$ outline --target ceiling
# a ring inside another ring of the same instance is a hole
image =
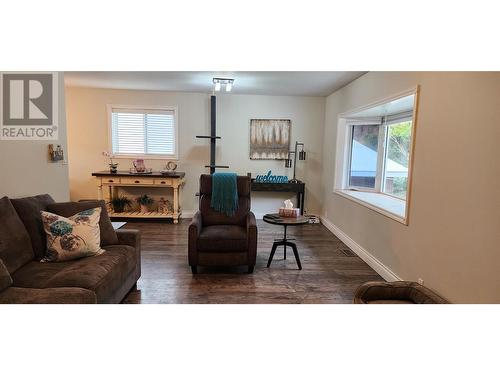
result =
[[[252,72],[248,71],[242,72],[193,72],[65,72],[65,85],[72,87],[86,87],[101,88],[147,90],[178,91],[212,93],[212,78],[235,78],[232,94],[279,95],[304,96],[326,96],[346,85],[366,72],[274,72],[264,71]]]

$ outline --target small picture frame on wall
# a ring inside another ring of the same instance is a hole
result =
[[[290,140],[291,120],[287,119],[250,119],[250,154],[249,156],[251,160],[282,160],[287,159],[290,145]]]

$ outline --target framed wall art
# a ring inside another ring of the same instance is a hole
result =
[[[250,159],[255,160],[282,160],[287,159],[289,150],[290,140],[291,120],[283,119],[250,119]]]

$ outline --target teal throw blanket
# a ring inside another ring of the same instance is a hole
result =
[[[214,173],[212,176],[212,186],[211,207],[215,210],[223,213],[229,216],[233,216],[238,208],[237,173]]]

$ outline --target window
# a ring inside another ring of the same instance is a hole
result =
[[[149,158],[177,158],[177,112],[176,108],[153,107],[140,107],[110,106],[110,129],[111,149],[113,154],[118,157],[132,157],[139,156]]]
[[[405,95],[359,110],[340,116],[339,121],[337,153],[337,170],[335,180],[335,191],[356,201],[364,203],[401,222],[407,223],[407,209],[406,201],[408,197],[410,175],[414,106],[416,95],[416,91],[409,95]]]
[[[359,125],[353,126],[350,130],[352,135],[351,144],[351,154],[350,167],[349,186],[363,188],[374,189],[377,171],[379,138],[380,125]]]

